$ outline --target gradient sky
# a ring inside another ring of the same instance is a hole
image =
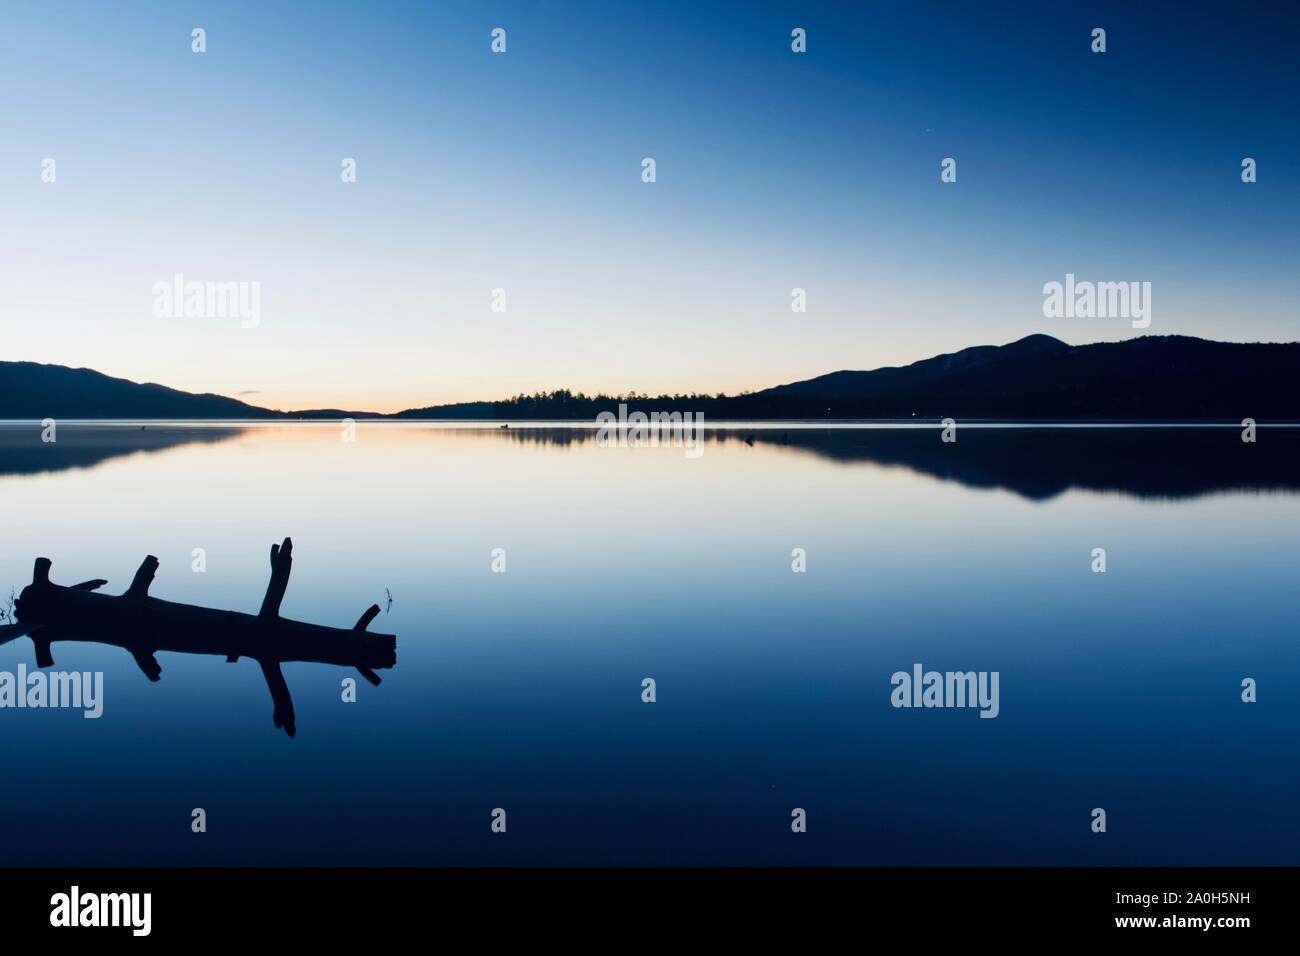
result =
[[[642,392],[756,389],[844,368],[872,368],[1043,331],[1075,343],[1172,332],[1239,341],[1300,339],[1300,126],[1297,122],[1299,16],[1280,4],[998,3],[996,14],[971,3],[556,3],[8,2],[0,17],[0,203],[0,357],[66,364],[284,408],[330,406],[381,411],[549,388]],[[1044,319],[1041,287],[1070,271],[1082,279],[1152,282],[1153,324],[1142,333],[1120,319]],[[182,272],[188,279],[260,282],[262,322],[154,317],[152,286]],[[489,30],[508,30],[508,53],[491,54]],[[790,29],[808,30],[808,53],[790,53]],[[1240,183],[1242,157],[1258,160],[1259,182]],[[1089,52],[1094,26],[1108,29],[1108,53]],[[190,53],[192,27],[207,29],[208,53]],[[940,183],[940,160],[957,158],[958,182]],[[339,181],[344,156],[358,160],[358,183]],[[808,313],[790,311],[790,289],[807,289]],[[492,288],[506,288],[508,312],[489,311]],[[43,158],[57,160],[58,183],[40,183]],[[644,156],[657,159],[658,182],[640,182]]]

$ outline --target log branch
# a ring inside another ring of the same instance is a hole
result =
[[[370,607],[363,613],[354,626],[353,630],[358,631],[365,631],[370,622],[380,613],[380,607],[376,604]]]
[[[130,651],[136,663],[151,682],[159,681],[162,668],[152,653],[147,650],[133,647]]]
[[[281,545],[272,545],[270,557],[271,569],[271,578],[259,614],[260,618],[278,618],[280,606],[286,591],[292,563],[292,543],[290,538],[286,537]]]
[[[35,660],[38,668],[46,668],[54,666],[51,650],[51,638],[38,631],[30,634],[35,648]]]
[[[364,632],[370,623],[380,612],[379,606],[375,603],[363,613],[354,626],[353,631]],[[356,669],[372,685],[377,686],[381,684],[381,679],[371,668],[361,666]]]
[[[295,713],[291,696],[278,661],[258,660],[273,700],[273,723],[278,728],[283,728],[292,739],[296,734]]]
[[[143,561],[136,573],[131,584],[126,593],[127,597],[134,599],[143,599],[148,595],[148,591],[159,565],[159,561],[155,556],[149,555]]]
[[[27,634],[28,630],[24,625],[18,624],[12,624],[8,625],[0,625],[0,646]]]

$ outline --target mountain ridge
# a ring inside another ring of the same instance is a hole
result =
[[[845,369],[740,395],[588,396],[565,389],[502,400],[427,406],[390,413],[320,409],[285,411],[261,407],[213,393],[194,394],[155,383],[138,383],[89,369],[29,362],[0,361],[0,419],[71,419],[284,420],[314,418],[583,420],[626,403],[631,411],[695,411],[716,419],[891,419],[932,418],[1032,420],[1181,420],[1300,417],[1300,343],[1226,343],[1186,336],[1149,336],[1074,346],[1040,332],[1003,345],[979,345],[909,363],[867,370]]]

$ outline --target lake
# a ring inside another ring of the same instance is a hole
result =
[[[104,672],[102,717],[86,720],[77,709],[0,709],[6,785],[0,793],[0,859],[7,864],[1300,864],[1297,622],[1300,618],[1300,428],[1262,428],[1251,445],[1233,428],[958,428],[956,443],[941,443],[938,428],[747,426],[710,430],[697,455],[673,444],[602,443],[589,428],[361,422],[348,442],[338,423],[61,425],[52,444],[35,424],[0,425],[0,600],[31,582],[33,558],[48,556],[56,584],[102,577],[120,594],[147,553],[160,558],[153,597],[256,613],[268,580],[270,544],[292,536],[294,563],[282,615],[347,629],[372,602],[384,608],[371,630],[397,635],[397,664],[344,703],[341,682],[356,671],[312,662],[283,665],[298,713],[296,739],[273,727],[267,686],[255,661],[160,652],[161,682],[151,684],[125,650],[95,643],[55,642],[55,669]],[[923,669],[999,674],[998,716],[985,720],[977,709],[893,707],[891,675]],[[26,637],[0,646],[0,672],[36,666]],[[192,809],[206,810],[207,833],[191,833]],[[506,810],[507,832],[491,832],[493,809]],[[1093,808],[1106,810],[1106,833],[1092,832]],[[793,809],[806,811],[806,833],[791,832]],[[1242,702],[1244,679],[1256,681],[1258,702]],[[654,679],[655,702],[643,702],[643,679]]]

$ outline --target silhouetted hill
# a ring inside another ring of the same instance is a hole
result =
[[[54,419],[257,419],[294,417],[321,418],[365,417],[371,413],[326,409],[285,413],[256,406],[216,394],[194,394],[152,383],[137,383],[88,369],[26,362],[0,362],[0,418],[33,420]]]
[[[1034,335],[1000,348],[978,347],[896,368],[862,372],[839,372],[802,382],[770,389],[753,396],[755,407],[780,408],[784,414],[805,414],[816,417],[869,418],[1112,419],[1188,419],[1295,418],[1300,415],[1300,394],[1293,384],[1300,379],[1300,344],[1235,344],[1178,336],[1145,336],[1119,342],[1071,346],[1045,335]]]
[[[1003,346],[978,346],[916,362],[904,367],[887,367],[869,371],[839,371],[801,382],[776,387],[760,392],[758,396],[770,396],[786,398],[812,398],[818,400],[858,400],[871,393],[912,392],[941,383],[944,379],[1020,360],[1029,360],[1052,353],[1070,350],[1070,346],[1050,336],[1037,334]]]
[[[630,411],[703,413],[707,419],[985,419],[1057,421],[1086,420],[1300,420],[1300,343],[1225,343],[1180,336],[1145,336],[1118,342],[1072,346],[1046,335],[1034,335],[1003,346],[978,346],[903,366],[864,371],[841,371],[744,395],[585,395],[564,390],[491,402],[476,402],[411,409],[389,416],[330,409],[281,413],[217,395],[196,395],[154,384],[139,384],[87,370],[24,362],[0,362],[0,419],[74,418],[219,419],[386,417],[413,419],[509,419],[589,421],[625,402]]]
[[[432,407],[401,412],[399,417],[589,420],[626,402],[630,411],[696,411],[711,419],[887,419],[1142,420],[1183,420],[1300,419],[1300,343],[1235,344],[1178,336],[1146,336],[1119,342],[1072,346],[1040,333],[1003,346],[979,346],[897,367],[863,371],[842,371],[745,395],[586,396],[565,390],[495,402]]]
[[[277,417],[277,413],[226,397],[210,394],[193,394],[155,384],[142,384],[107,376],[92,370],[25,362],[2,362],[0,366],[0,417],[13,419],[108,418],[192,418],[233,419]]]

